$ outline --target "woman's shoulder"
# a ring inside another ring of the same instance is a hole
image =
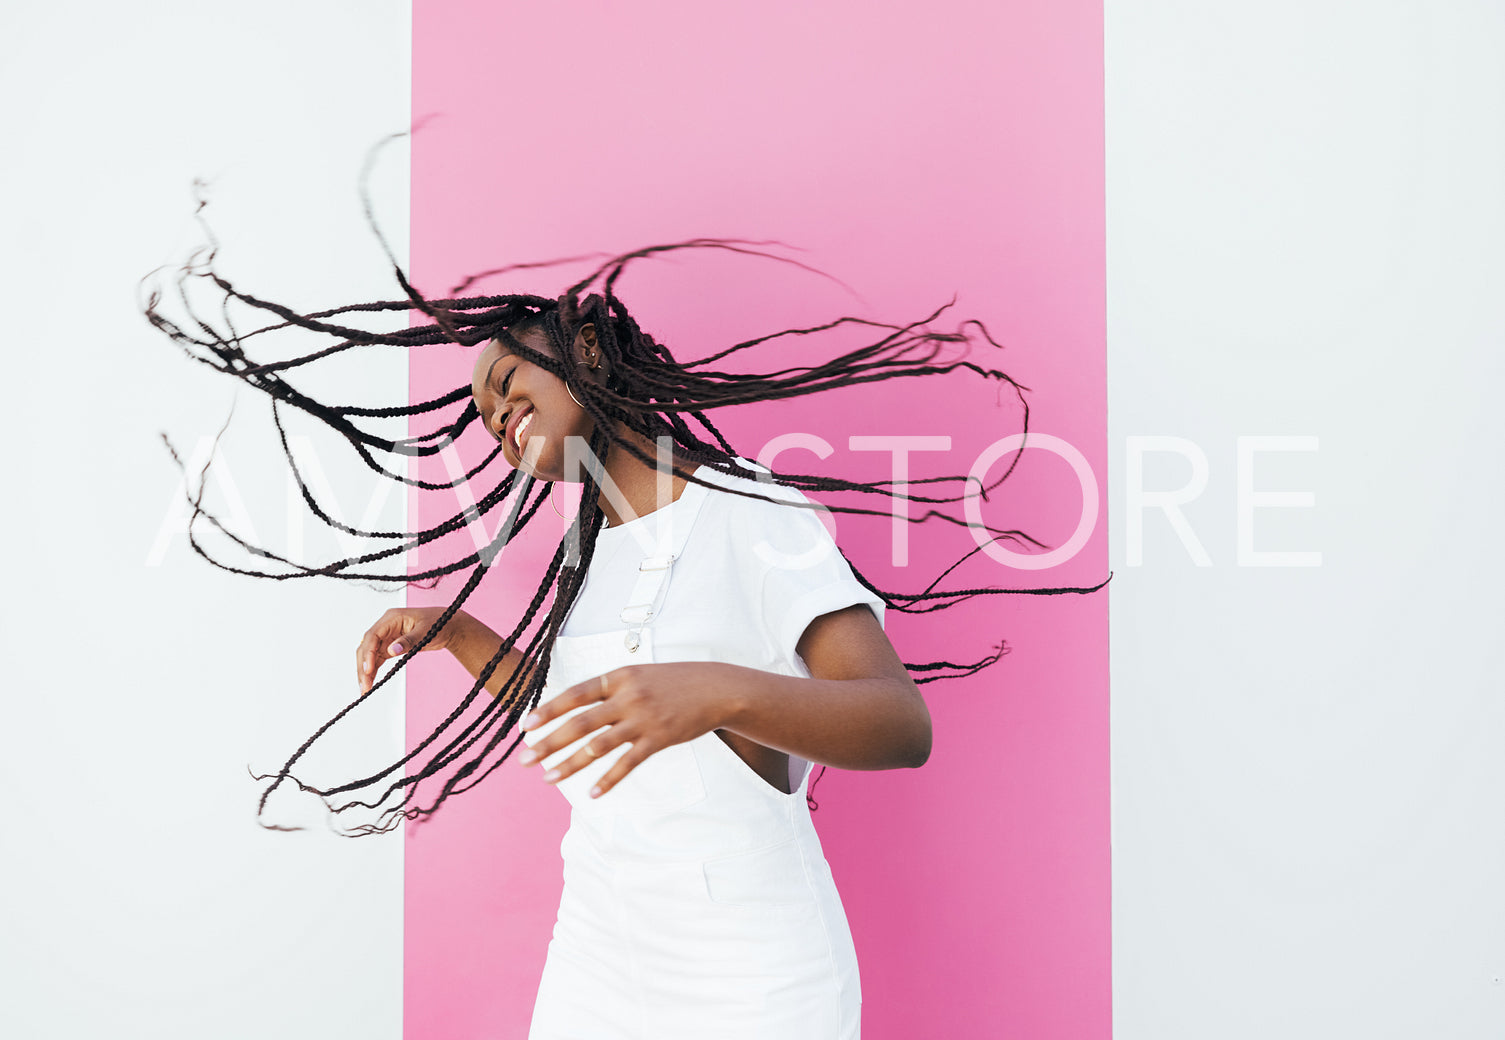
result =
[[[707,526],[716,531],[726,551],[733,552],[761,571],[781,568],[803,570],[841,558],[832,536],[822,518],[823,506],[798,489],[772,481],[767,469],[746,462],[747,476],[703,469],[697,474],[715,486],[708,492],[706,506],[714,520]]]
[[[695,474],[713,486],[709,493],[720,508],[745,516],[755,517],[765,522],[776,522],[780,519],[810,515],[816,504],[798,489],[773,481],[769,469],[743,459],[735,459],[736,463],[745,471],[745,475],[729,473],[703,466]]]

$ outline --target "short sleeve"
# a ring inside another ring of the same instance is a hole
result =
[[[792,664],[799,660],[796,648],[808,625],[819,616],[860,603],[868,605],[881,625],[884,621],[884,602],[858,581],[815,510],[792,503],[809,501],[801,495],[789,504],[767,504],[758,510],[757,522],[751,533],[751,557],[760,571],[759,603],[765,630],[773,641],[778,657]]]

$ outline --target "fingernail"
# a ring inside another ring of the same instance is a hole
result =
[[[533,750],[528,750],[521,753],[519,757],[519,762],[523,765],[532,765],[537,759],[537,755]]]
[[[399,642],[396,642],[390,645],[389,652],[394,655],[399,655],[405,652],[403,645]]]
[[[530,714],[521,721],[520,728],[524,730],[529,730],[538,724],[539,720],[537,714]]]
[[[591,789],[589,793],[591,798],[598,798],[602,793],[601,787],[597,786]]]
[[[560,772],[557,768],[549,771],[544,774],[543,779],[547,782],[552,783],[560,778]]]

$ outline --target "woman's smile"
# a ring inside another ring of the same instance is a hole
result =
[[[523,455],[523,445],[534,417],[533,407],[525,405],[514,413],[507,424],[507,436],[517,457],[521,459]]]

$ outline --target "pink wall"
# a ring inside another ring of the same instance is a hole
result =
[[[778,239],[805,248],[804,258],[843,279],[860,295],[771,263],[692,255],[633,272],[619,289],[644,325],[686,357],[747,336],[846,313],[909,321],[957,294],[959,314],[982,317],[1008,349],[995,360],[1033,390],[1031,428],[1068,440],[1105,474],[1104,217],[1101,10],[1097,3],[683,2],[504,4],[426,0],[415,5],[413,115],[436,117],[413,140],[413,272],[423,290],[442,294],[457,276],[506,263],[706,236]],[[826,773],[816,818],[850,916],[862,966],[865,1037],[1093,1038],[1110,1034],[1107,598],[1009,596],[918,619],[892,614],[888,631],[907,660],[970,659],[1005,637],[1014,653],[978,678],[925,687],[937,727],[934,754],[923,770],[875,774]],[[567,820],[562,797],[512,765],[408,835],[405,1022],[411,1038],[523,1037],[560,887],[557,842]],[[896,384],[721,417],[724,431],[749,455],[776,433],[810,431],[837,446],[829,471],[884,477],[887,459],[846,449],[848,435],[950,434],[953,450],[915,457],[914,475],[965,471],[989,444],[1018,428],[1018,414],[990,388],[960,380]],[[1070,466],[1045,452],[1030,452],[986,514],[1057,546],[1072,534],[1083,502]],[[889,526],[842,517],[838,536],[854,562],[882,585],[917,590],[970,545],[965,532],[922,529],[905,570],[888,567]],[[546,542],[563,524],[546,512],[539,533],[494,572],[472,605],[500,630],[533,591]],[[1107,574],[1102,502],[1089,545],[1066,565],[1026,572],[980,558],[954,576],[958,584],[1087,585]],[[409,735],[425,735],[467,684],[457,665],[424,659],[409,678]],[[466,351],[414,353],[413,399],[426,399],[469,379]],[[556,294],[560,278],[545,274],[489,286]],[[417,496],[410,522],[431,524],[450,500]],[[409,594],[412,603],[446,601],[456,584]],[[792,452],[782,462],[820,468],[815,458]]]

